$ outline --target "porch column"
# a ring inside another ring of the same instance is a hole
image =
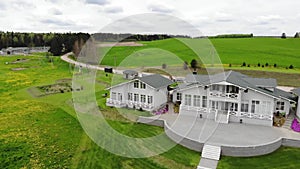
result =
[[[241,104],[242,100],[241,102],[242,98],[242,95],[241,97],[242,93],[242,90],[239,89],[238,98],[238,109],[237,116],[240,117],[241,115]]]

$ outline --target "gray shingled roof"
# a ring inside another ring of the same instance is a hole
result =
[[[296,88],[298,89],[293,89],[292,92],[298,96],[300,96],[300,88]]]
[[[158,74],[154,74],[152,75],[145,76],[143,77],[139,77],[138,79],[143,82],[151,86],[156,89],[163,87],[165,87],[174,83],[174,82]]]
[[[258,87],[277,87],[277,83],[276,79],[270,79],[272,78],[267,79],[263,78],[242,78],[249,83],[254,85]]]
[[[209,85],[225,81],[232,84],[245,88],[250,88],[278,98],[283,97],[287,99],[292,100],[294,99],[292,94],[289,93],[276,88],[277,84],[277,83],[276,79],[254,78],[252,78],[238,72],[230,71],[226,72],[225,72],[213,75],[207,76],[209,75],[188,75],[186,79],[186,81],[189,85],[186,86],[186,88],[191,86],[191,84],[201,84],[206,86]],[[274,91],[269,90],[264,88],[268,88],[269,87],[273,87]],[[184,87],[185,86],[180,86],[182,87],[178,89],[183,89]]]
[[[123,74],[128,74],[133,75],[138,74],[138,72],[134,70],[125,70],[124,69]]]

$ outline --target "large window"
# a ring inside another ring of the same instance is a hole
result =
[[[262,101],[261,106],[261,111],[260,109],[261,112],[259,113],[265,114],[269,114],[271,111],[271,105],[270,107],[271,103],[267,101]]]
[[[122,93],[118,93],[118,100],[121,101],[122,101]]]
[[[142,103],[146,103],[146,95],[141,95],[141,101]]]
[[[117,98],[116,92],[112,92],[112,94],[111,99],[116,100],[116,96]]]
[[[251,113],[259,113],[259,107],[260,101],[254,100],[252,100],[251,109]]]
[[[139,101],[139,94],[134,94],[134,101],[137,102]]]
[[[284,105],[285,106],[284,102],[278,101],[276,104],[276,110],[281,111],[285,110],[284,109]]]
[[[128,93],[128,100],[131,101],[133,100],[132,93]]]
[[[193,97],[193,103],[194,107],[200,107],[201,96],[195,95]]]
[[[245,102],[241,103],[241,112],[249,112],[249,103],[248,102]]]
[[[140,83],[140,88],[142,89],[146,89],[146,84],[141,82]]]
[[[219,85],[212,85],[211,87],[211,91],[219,91]]]
[[[148,104],[152,104],[153,102],[153,96],[148,96]]]
[[[187,106],[191,106],[191,95],[185,95],[185,105]]]
[[[202,107],[205,108],[207,107],[207,96],[203,96],[202,99]]]
[[[134,88],[139,88],[139,83],[140,82],[136,81],[134,83]]]
[[[177,93],[177,101],[181,101],[182,99],[182,93]]]

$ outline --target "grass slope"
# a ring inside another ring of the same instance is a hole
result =
[[[209,39],[217,51],[222,63],[226,65],[230,64],[240,66],[244,62],[251,65],[252,69],[259,63],[264,66],[267,62],[271,67],[275,64],[280,67],[286,68],[292,65],[295,67],[300,68],[300,61],[299,63],[300,55],[300,39],[287,39],[265,38],[251,38],[231,39],[228,38],[224,39]],[[172,54],[177,56],[184,61],[190,62],[194,58],[198,59],[194,51],[188,48],[185,44],[178,40],[174,39],[166,39],[168,40],[163,40],[148,42],[142,42],[145,46],[131,47],[113,47],[102,60],[101,64],[115,66],[115,56],[117,65],[119,65],[127,56],[134,55],[134,60],[138,66],[145,66],[141,58],[150,55],[155,63],[158,63],[157,58],[161,59],[158,65],[165,63],[170,65],[174,62],[170,59],[164,60],[165,57],[169,58],[172,56],[166,57]],[[190,40],[184,39],[180,39],[187,42],[192,45],[196,45],[208,46],[210,45],[208,41],[199,39]],[[202,57],[204,57],[210,54],[210,49],[202,49],[196,52]],[[151,49],[151,52],[143,52],[133,55],[137,52],[146,49]],[[153,63],[149,62],[146,66],[152,66]],[[161,51],[165,49],[165,52]],[[274,70],[272,69],[268,71]]]

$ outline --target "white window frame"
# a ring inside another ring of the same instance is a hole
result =
[[[141,103],[146,103],[146,95],[141,94],[140,97]]]
[[[146,84],[142,82],[140,82],[140,88],[142,89],[146,89]]]
[[[148,104],[152,104],[153,102],[153,96],[148,96],[147,98],[147,102]]]
[[[202,96],[202,108],[207,108],[208,107],[207,102],[207,96]]]
[[[134,81],[134,88],[139,88],[139,81]]]
[[[276,104],[276,111],[284,111],[285,109],[285,102],[283,101],[277,101]]]
[[[200,107],[201,105],[201,96],[199,95],[193,95],[193,106],[196,107]]]
[[[182,101],[182,93],[177,93],[177,101]]]
[[[116,100],[117,98],[117,93],[116,92],[112,92],[111,98],[112,100]]]
[[[139,102],[139,94],[136,94],[135,92],[134,96],[134,100],[135,102]]]
[[[192,96],[187,94],[185,96],[185,104],[183,105],[190,106],[192,105],[191,101],[192,103]]]

